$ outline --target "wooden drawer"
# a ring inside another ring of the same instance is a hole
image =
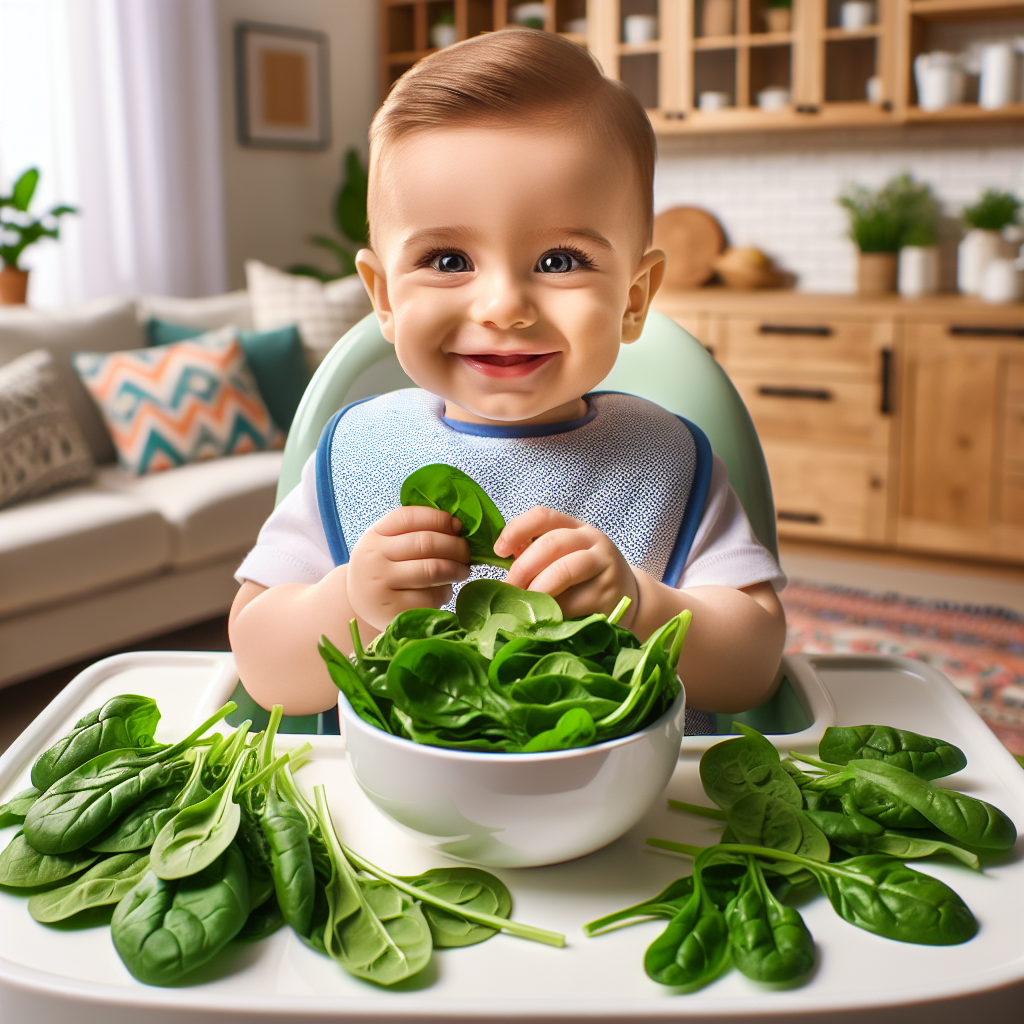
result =
[[[732,379],[744,400],[761,437],[878,447],[884,448],[888,445],[890,417],[880,411],[883,398],[880,382],[856,380],[812,380],[767,373],[762,375],[733,374]]]
[[[886,534],[886,499],[888,460],[884,452],[862,452],[789,443],[768,440],[763,446],[772,484],[779,533],[784,536],[855,541],[883,542]]]
[[[855,375],[863,379],[878,379],[881,372],[881,350],[891,342],[891,326],[890,322],[840,321],[824,319],[810,319],[805,316],[781,315],[763,319],[729,317],[721,323],[725,352],[725,364],[731,374],[772,372],[783,366],[792,375],[828,377]]]

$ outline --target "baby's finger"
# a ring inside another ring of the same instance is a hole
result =
[[[569,554],[589,545],[589,540],[585,532],[578,529],[565,528],[554,530],[543,535],[526,549],[514,562],[507,576],[507,582],[522,589],[540,589],[533,585],[535,578],[553,563]]]
[[[440,510],[421,506],[409,506],[393,510],[381,518],[374,527],[377,533],[383,536],[391,536],[420,531],[429,531],[453,535],[457,535],[462,528],[460,521],[448,513]]]
[[[554,529],[580,527],[583,523],[563,513],[541,506],[536,506],[527,512],[509,521],[494,545],[495,553],[502,557],[513,556],[517,558],[530,546],[531,542]]]
[[[529,589],[557,597],[571,588],[587,582],[600,575],[606,566],[592,548],[574,551],[547,566],[531,583]]]
[[[470,565],[454,560],[437,558],[428,558],[389,563],[389,570],[387,576],[387,587],[393,590],[420,590],[466,580],[470,573]]]
[[[380,544],[380,550],[384,557],[394,562],[422,559],[445,559],[469,565],[470,557],[468,542],[463,538],[435,531],[417,531],[388,537]]]

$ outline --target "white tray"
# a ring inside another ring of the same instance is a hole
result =
[[[725,1021],[871,1020],[872,1024],[960,1021],[969,1013],[989,1021],[1020,1021],[1024,999],[1024,840],[980,875],[944,861],[918,865],[952,885],[970,905],[981,925],[978,937],[959,947],[899,945],[843,923],[821,896],[800,908],[817,942],[819,965],[813,978],[801,988],[770,992],[732,971],[701,992],[681,997],[648,980],[642,969],[643,951],[664,925],[652,922],[594,939],[584,939],[579,927],[586,921],[640,900],[691,869],[688,861],[654,851],[643,842],[649,835],[705,844],[718,838],[713,823],[668,811],[662,804],[621,840],[589,857],[555,867],[497,871],[513,892],[515,918],[567,934],[569,946],[560,950],[501,935],[479,946],[441,952],[416,983],[386,991],[351,978],[328,959],[310,951],[286,928],[258,945],[235,943],[184,987],[165,989],[142,986],[127,973],[112,947],[108,928],[53,928],[33,922],[20,895],[0,891],[0,1020],[5,1024],[138,1024],[212,1024],[231,1022],[394,1021],[660,1021],[681,1017]],[[828,698],[817,701],[815,717],[833,712],[840,723],[882,722],[948,738],[964,749],[970,766],[951,781],[957,788],[994,802],[1024,827],[1024,773],[944,676],[920,662],[884,657],[796,656],[791,666],[807,701],[808,679]],[[33,758],[85,712],[115,693],[134,692],[158,698],[163,715],[158,739],[178,738],[187,731],[199,709],[232,689],[236,679],[230,655],[147,652],[106,659],[79,675],[0,759],[0,800],[25,786]],[[339,737],[281,737],[281,747],[310,740],[316,759],[298,775],[305,790],[326,781],[335,818],[345,841],[388,870],[408,875],[446,862],[407,839],[374,809],[351,779]],[[696,773],[697,753],[685,751],[667,793],[677,798],[706,803]],[[0,847],[14,837],[14,828],[0,832]]]

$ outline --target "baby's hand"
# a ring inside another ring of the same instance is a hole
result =
[[[461,526],[459,521],[446,512],[421,506],[409,506],[390,512],[364,533],[352,551],[347,573],[347,593],[352,609],[363,620],[382,631],[399,612],[412,608],[429,607],[439,608],[452,597],[452,582],[466,580],[470,571],[468,542],[458,536]]]
[[[599,612],[610,613],[624,595],[633,601],[620,623],[627,628],[633,620],[638,604],[637,581],[632,569],[614,543],[595,527],[548,508],[538,506],[509,522],[494,545],[495,553],[502,557],[515,556],[515,561],[507,576],[507,582],[522,589],[545,592],[557,598],[565,617],[573,617]]]

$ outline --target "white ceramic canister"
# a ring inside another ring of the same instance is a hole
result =
[[[898,267],[898,291],[901,296],[912,297],[934,294],[939,291],[940,275],[940,254],[937,246],[904,246],[899,250]]]
[[[918,54],[914,62],[914,71],[918,97],[918,105],[924,110],[935,111],[963,101],[966,82],[965,72],[960,57],[955,54],[942,51]]]
[[[729,94],[725,92],[715,91],[705,91],[700,93],[698,100],[698,106],[701,112],[709,113],[728,108],[731,104],[731,99]]]
[[[847,31],[856,31],[874,24],[875,18],[875,8],[872,0],[847,0],[840,6],[840,27]]]
[[[1017,56],[1013,42],[1007,41],[988,44],[981,47],[980,58],[979,105],[986,109],[997,109],[1007,105],[1014,101],[1017,90]]]
[[[985,268],[982,277],[980,295],[983,301],[994,303],[1010,303],[1019,300],[1022,294],[1022,273],[1018,266],[1019,260],[997,258],[990,261]]]
[[[961,293],[972,295],[980,295],[984,272],[989,263],[1006,255],[1004,242],[999,232],[975,228],[968,231],[959,244],[957,267],[957,286]]]
[[[657,19],[654,15],[644,14],[635,14],[624,17],[623,24],[624,41],[628,44],[643,44],[657,39]]]
[[[762,111],[771,112],[782,110],[788,106],[790,101],[790,93],[788,89],[781,87],[769,87],[758,92],[757,97],[758,106]]]
[[[444,48],[453,44],[456,40],[457,30],[454,24],[439,23],[431,27],[430,36],[432,45],[437,48]]]

